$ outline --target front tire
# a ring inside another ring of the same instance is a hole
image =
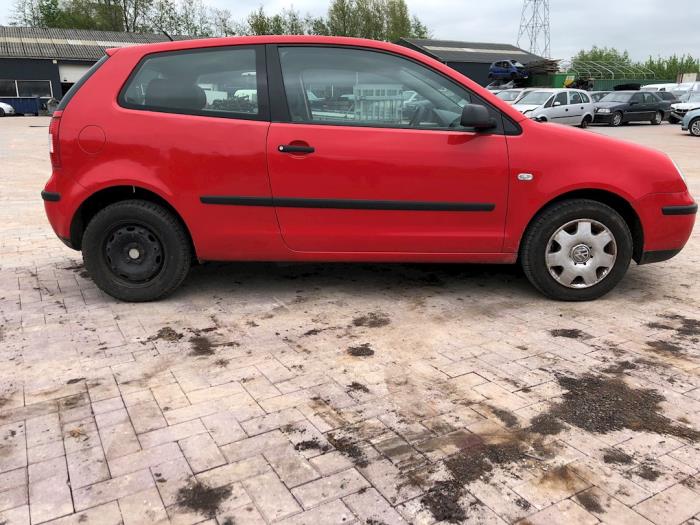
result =
[[[3,108],[0,108],[0,117],[4,117],[5,116],[5,112]]]
[[[536,217],[524,235],[521,250],[521,263],[525,274],[536,289],[551,299],[566,301],[585,301],[597,299],[612,290],[623,279],[632,258],[633,242],[629,228],[623,218],[613,209],[602,203],[586,199],[574,199],[560,202],[547,208]]]
[[[623,115],[621,112],[617,111],[612,116],[610,122],[610,126],[614,127],[618,127],[622,125],[623,121]]]
[[[694,119],[690,122],[688,127],[689,131],[690,134],[696,137],[700,137],[700,117]]]
[[[652,125],[659,125],[662,123],[663,119],[663,114],[661,111],[657,111],[651,121],[650,121]]]
[[[83,237],[82,248],[85,267],[98,287],[111,296],[124,301],[140,302],[157,300],[173,292],[185,279],[189,270],[192,256],[189,238],[182,224],[170,211],[154,203],[142,200],[126,200],[109,205],[96,214],[88,224]]]

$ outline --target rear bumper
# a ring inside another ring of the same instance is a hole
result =
[[[690,237],[693,229],[698,208],[689,191],[678,193],[663,193],[649,194],[635,203],[635,209],[638,211],[644,234],[644,244],[639,264],[663,261],[675,256],[685,245]]]

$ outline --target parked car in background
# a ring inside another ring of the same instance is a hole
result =
[[[498,94],[502,91],[516,88],[515,82],[511,81],[505,82],[501,80],[495,80],[487,85],[485,88],[494,94]]]
[[[689,82],[687,83],[683,83],[679,84],[674,88],[670,91],[680,99],[682,96],[694,91],[700,91],[700,82]]]
[[[676,124],[682,121],[686,114],[690,111],[700,108],[700,91],[694,91],[682,96],[680,102],[671,105],[671,111],[668,119],[670,123]]]
[[[669,91],[658,91],[653,93],[655,93],[659,98],[672,104],[679,102],[678,98],[673,92]]]
[[[595,104],[595,123],[602,123],[616,127],[625,123],[646,121],[656,125],[660,124],[670,115],[670,103],[661,99],[652,91],[617,91],[609,94]]]
[[[542,88],[517,88],[501,91],[495,95],[511,105],[516,103],[529,92]]]
[[[0,102],[0,117],[9,116],[15,115],[15,111],[14,107],[6,103]]]
[[[611,92],[609,91],[590,91],[589,94],[594,103],[599,101],[605,96]]]
[[[649,84],[643,86],[639,89],[643,91],[662,92],[668,92],[673,90],[677,88],[678,84],[676,83],[662,83],[660,84]]]
[[[697,207],[676,165],[663,153],[593,133],[534,122],[448,66],[411,49],[379,41],[331,37],[267,36],[177,41],[110,49],[64,97],[49,123],[49,157],[53,171],[41,194],[50,224],[66,245],[82,251],[86,272],[104,292],[125,301],[153,301],[176,291],[195,261],[309,261],[521,263],[526,276],[541,293],[559,300],[581,301],[596,299],[613,289],[625,275],[632,259],[641,264],[668,260],[683,248],[692,232]],[[307,92],[313,88],[314,95],[334,103],[339,95],[355,93],[354,111],[311,108]],[[403,91],[413,90],[425,99],[410,120],[402,113]],[[233,88],[255,90],[245,105],[213,102],[231,99]],[[576,91],[560,90],[547,96],[579,96]]]
[[[682,131],[689,131],[691,135],[696,137],[700,137],[700,109],[696,109],[686,113],[682,121]]]
[[[587,127],[594,119],[594,106],[587,92],[581,90],[565,89],[538,89],[529,92],[517,101],[513,107],[528,117],[542,122],[549,121],[557,123]]]
[[[492,63],[489,69],[489,79],[503,80],[506,79],[510,80],[527,79],[529,75],[524,65],[516,60],[505,60]]]

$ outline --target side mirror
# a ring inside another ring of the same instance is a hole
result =
[[[561,102],[557,101],[556,100],[553,104],[553,106],[558,107],[556,106],[561,106]]]
[[[468,128],[472,128],[478,131],[492,129],[496,126],[496,122],[490,115],[488,110],[484,106],[476,104],[466,104],[463,109],[460,123],[462,127]]]

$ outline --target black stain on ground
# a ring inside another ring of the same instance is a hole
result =
[[[347,457],[358,467],[362,468],[367,467],[369,463],[365,454],[358,444],[348,437],[337,437],[331,434],[327,436],[329,442],[334,448]]]
[[[205,356],[214,355],[214,350],[211,341],[205,336],[200,335],[198,336],[191,337],[189,341],[192,349],[189,355],[201,356]]]
[[[661,472],[657,471],[651,464],[645,463],[641,465],[636,469],[632,471],[643,479],[650,481],[655,481],[661,476]]]
[[[178,341],[183,338],[183,334],[176,331],[172,328],[167,326],[160,329],[157,334],[148,338],[148,342],[149,341],[161,340],[169,342],[174,342]]]
[[[555,435],[560,433],[564,428],[561,422],[554,416],[548,413],[540,414],[531,419],[529,430],[542,435]]]
[[[620,450],[613,448],[608,448],[603,451],[603,462],[610,464],[632,464],[632,457],[625,453]]]
[[[68,380],[66,384],[70,385],[75,384],[81,381],[83,381],[86,379],[83,377],[79,377],[81,378],[75,378]]]
[[[379,328],[387,325],[391,323],[389,316],[382,312],[372,312],[366,315],[354,318],[352,324],[357,327]]]
[[[603,513],[604,511],[598,499],[595,495],[590,492],[584,492],[576,495],[578,502],[588,511],[594,513]]]
[[[591,337],[590,335],[578,329],[553,329],[548,332],[554,337],[559,337],[573,339],[581,340],[590,339]]]
[[[301,441],[294,445],[294,449],[298,451],[311,450],[319,450],[325,452],[331,448],[328,445],[320,443],[317,438],[313,438],[313,439]]]
[[[558,377],[558,383],[568,391],[563,396],[563,401],[550,409],[549,415],[593,433],[605,433],[625,429],[651,432],[659,434],[666,434],[694,441],[700,440],[700,431],[674,424],[671,420],[661,414],[659,405],[665,398],[656,391],[649,389],[633,389],[621,379],[595,376],[588,374],[581,377]]]
[[[369,389],[363,384],[356,381],[354,381],[348,385],[347,386],[348,391],[353,391],[358,392],[369,393]]]
[[[618,361],[617,363],[613,364],[602,370],[605,373],[618,375],[623,374],[627,371],[637,369],[638,367],[635,363],[628,361]]]
[[[678,355],[684,353],[684,348],[678,344],[670,341],[662,340],[658,340],[654,341],[651,341],[647,343],[648,348],[656,353],[664,355]]]
[[[513,428],[518,426],[518,418],[514,414],[507,410],[491,406],[489,407],[495,416],[509,428]]]
[[[225,499],[231,494],[231,487],[226,487],[212,488],[198,481],[194,481],[179,489],[177,495],[177,504],[210,518],[215,517],[221,503]]]
[[[230,361],[229,360],[224,358],[219,358],[221,359],[218,359],[213,363],[217,366],[222,368],[226,368],[228,365]]]
[[[374,355],[374,351],[371,347],[369,343],[364,343],[356,346],[352,346],[347,349],[347,353],[355,357],[365,357]]]

